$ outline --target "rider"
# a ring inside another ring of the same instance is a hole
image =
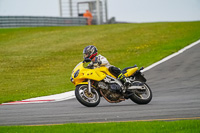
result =
[[[110,64],[107,59],[103,56],[99,54],[97,57],[98,52],[97,54],[97,48],[95,46],[91,45],[90,45],[86,47],[85,47],[83,51],[84,61],[88,62],[92,61],[91,62],[88,66],[88,68],[95,68],[103,66],[107,67],[111,73],[119,79],[123,84],[127,86],[130,83],[128,82],[127,82],[125,77],[124,75],[119,68],[116,67],[111,65]]]

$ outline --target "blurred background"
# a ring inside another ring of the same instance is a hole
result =
[[[56,26],[66,26],[63,24],[68,23],[69,26],[74,25],[85,25],[85,20],[79,18],[83,18],[83,14],[86,10],[90,10],[93,16],[92,24],[118,23],[126,23],[126,22],[130,23],[153,22],[180,21],[195,21],[200,20],[200,0],[167,0],[163,1],[159,0],[0,0],[0,22],[4,24],[3,19],[7,16],[6,21],[8,21],[8,16],[15,16],[12,20],[16,19],[19,24],[20,20],[24,22],[27,18],[32,16],[40,18],[33,18],[28,21],[39,21],[45,26],[43,21],[45,21],[40,17],[49,17],[45,19],[53,21],[51,17],[57,17],[54,22],[49,24],[48,26],[54,26],[55,22],[56,21],[59,21],[60,25],[55,25]],[[57,18],[58,17],[65,18],[65,20]]]

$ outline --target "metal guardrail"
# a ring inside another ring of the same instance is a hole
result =
[[[87,19],[82,17],[45,17],[23,16],[0,16],[0,27],[4,28],[9,27],[38,27],[55,26],[76,26],[87,25]]]

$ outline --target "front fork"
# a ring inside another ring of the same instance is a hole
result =
[[[88,80],[88,93],[92,94],[91,93],[91,82],[89,78]]]

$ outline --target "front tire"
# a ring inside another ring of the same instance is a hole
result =
[[[145,83],[144,84],[145,90],[134,90],[134,94],[130,96],[130,99],[134,102],[138,104],[148,104],[152,99],[152,92],[149,86]]]
[[[93,107],[97,106],[100,102],[100,97],[99,92],[95,89],[91,87],[91,89],[92,93],[88,93],[88,85],[78,85],[77,87],[76,85],[75,94],[76,98],[79,102],[85,106],[89,107]]]

